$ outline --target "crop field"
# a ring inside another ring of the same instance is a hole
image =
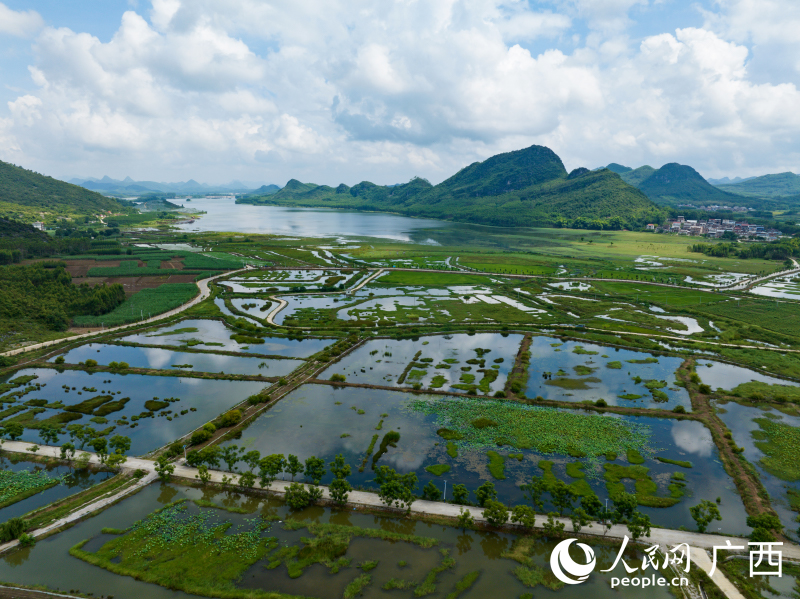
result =
[[[135,322],[173,309],[189,301],[199,294],[197,286],[191,283],[177,283],[162,285],[154,289],[145,289],[128,298],[119,306],[109,313],[98,316],[79,316],[74,319],[76,326],[82,327],[113,326]]]

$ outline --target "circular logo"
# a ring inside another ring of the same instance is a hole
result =
[[[579,584],[585,581],[594,569],[596,564],[596,560],[592,548],[585,544],[577,542],[577,546],[583,550],[586,560],[586,564],[580,564],[573,560],[569,553],[569,548],[576,539],[568,539],[559,543],[554,549],[551,555],[550,563],[553,574],[561,581],[567,584]]]

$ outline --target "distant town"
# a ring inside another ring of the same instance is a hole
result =
[[[647,224],[647,231],[654,231],[660,233],[669,233],[686,236],[702,236],[718,238],[734,236],[738,239],[755,239],[767,241],[777,240],[782,234],[779,230],[745,222],[725,219],[687,220],[683,215],[676,218],[668,220],[666,225]]]

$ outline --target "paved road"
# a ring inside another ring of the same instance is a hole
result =
[[[686,543],[694,547],[711,550],[715,546],[724,545],[727,539],[734,545],[742,544],[743,538],[658,528],[653,528],[647,541],[670,546]],[[463,507],[447,503],[418,500],[411,505],[411,512],[457,518],[461,509],[468,509],[476,521],[485,522],[480,507]],[[352,505],[385,508],[377,494],[363,491],[351,491],[347,502]],[[626,526],[615,525],[604,534],[602,528],[595,524],[594,528],[583,528],[582,533],[620,539],[629,534]],[[149,473],[154,473],[155,461],[146,459],[130,457],[124,464],[124,468],[145,470]],[[175,467],[175,476],[192,480],[197,480],[198,470],[183,463],[177,463]],[[31,443],[6,441],[2,446],[4,450],[23,453],[30,453]],[[784,543],[783,554],[785,558],[800,561],[800,546],[793,543]],[[221,483],[223,476],[229,476],[238,482],[238,476],[229,472],[210,469],[211,481]],[[60,448],[56,447],[40,445],[37,455],[60,457]],[[268,490],[282,494],[291,482],[275,480]],[[566,531],[573,531],[571,521],[565,518],[557,519],[564,523]],[[89,454],[91,463],[100,463],[99,456],[90,452],[84,452]],[[321,486],[324,498],[330,498],[327,486]],[[540,528],[544,518],[539,514],[535,528]]]
[[[732,545],[746,545],[746,539],[667,529],[653,528],[649,537],[642,541],[649,545],[658,545],[665,550],[684,543],[689,545],[689,552],[692,562],[709,574],[712,566],[712,560],[708,553],[716,546],[725,546],[727,541]],[[36,537],[41,536],[108,506],[156,479],[153,460],[138,458],[128,458],[123,468],[145,470],[148,474],[135,484],[110,497],[105,498],[86,506],[62,519],[32,533]],[[457,518],[462,510],[468,510],[476,522],[486,522],[481,508],[471,506],[463,507],[441,502],[418,500],[412,504],[410,511],[417,514]],[[351,491],[348,498],[348,505],[375,508],[386,508],[376,493]],[[606,530],[596,523],[593,528],[584,527],[580,533],[618,539],[623,538],[629,534],[625,526],[615,525]],[[712,579],[728,599],[745,599],[720,570],[716,569]],[[195,481],[199,478],[197,469],[179,463],[175,465],[174,476]],[[781,549],[784,559],[800,561],[800,546],[792,543],[784,543]],[[6,441],[2,447],[8,451],[30,453],[31,443]],[[223,483],[223,477],[231,477],[237,484],[239,477],[235,474],[210,469],[210,481],[216,483]],[[269,491],[283,495],[291,482],[276,480],[268,487]],[[40,446],[37,455],[60,457],[60,447]],[[573,532],[572,522],[564,518],[556,518],[565,525],[566,532]],[[18,545],[18,540],[0,546],[1,553]],[[100,463],[99,456],[87,451],[91,463]],[[330,499],[329,488],[322,486],[323,498]],[[542,528],[543,516],[537,515],[536,528]]]
[[[11,356],[76,340],[95,336],[99,333],[105,334],[109,332],[124,330],[132,326],[139,326],[159,321],[176,315],[188,309],[204,300],[210,295],[209,282],[220,277],[233,274],[247,270],[247,268],[228,272],[205,279],[196,282],[200,291],[199,295],[194,298],[190,301],[172,310],[135,323],[130,323],[111,328],[101,329],[86,333],[26,346],[5,352],[0,355],[5,356]]]

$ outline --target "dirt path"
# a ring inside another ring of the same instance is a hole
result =
[[[728,430],[710,403],[709,396],[699,392],[698,386],[691,382],[691,374],[695,359],[689,358],[681,366],[675,376],[683,381],[691,397],[693,414],[707,426],[711,433],[715,444],[719,451],[721,459],[725,468],[732,477],[749,516],[773,511],[768,500],[764,499],[765,491],[760,483],[744,465],[735,451],[733,442],[728,440],[724,435]]]

